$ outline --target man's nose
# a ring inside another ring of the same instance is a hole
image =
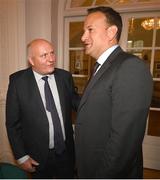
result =
[[[52,53],[48,53],[48,58],[50,61],[54,61],[55,57],[56,56]]]
[[[84,42],[86,38],[87,37],[85,32],[84,32],[81,38],[81,41]]]

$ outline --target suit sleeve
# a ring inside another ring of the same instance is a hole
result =
[[[144,136],[146,125],[147,118],[151,100],[152,92],[152,78],[150,74],[149,69],[140,61],[137,58],[128,59],[123,62],[118,70],[113,82],[112,91],[112,118],[111,122],[112,129],[111,129],[109,141],[107,142],[105,147],[104,158],[101,162],[100,168],[97,172],[97,177],[101,177],[105,174],[105,177],[121,177],[120,175],[124,170],[127,171],[127,168],[131,166],[132,162],[135,161],[136,154],[140,153]]]
[[[74,110],[77,111],[78,110],[79,102],[80,104],[80,99],[81,99],[77,92],[76,93],[75,86],[73,81],[73,77],[71,80],[72,86],[73,87],[72,90],[72,105]]]
[[[17,93],[16,86],[16,81],[11,75],[8,88],[6,100],[6,126],[9,140],[14,154],[16,159],[18,159],[26,155],[24,148],[24,145],[22,140],[21,129],[21,116],[19,100]]]
[[[69,77],[69,87],[68,87],[70,90],[72,102],[72,109],[75,111],[77,111],[80,101],[80,97],[76,91],[75,88],[75,86],[72,75],[69,73],[70,74]]]

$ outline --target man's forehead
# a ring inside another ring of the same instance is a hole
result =
[[[89,14],[86,18],[84,22],[84,27],[87,27],[85,28],[92,26],[93,26],[100,23],[106,23],[106,18],[104,14],[100,12],[96,12],[96,13]]]

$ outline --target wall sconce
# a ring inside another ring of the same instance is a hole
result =
[[[155,18],[157,19],[152,18],[151,19],[147,19],[142,22],[141,25],[145,30],[159,29],[160,29],[160,18]]]

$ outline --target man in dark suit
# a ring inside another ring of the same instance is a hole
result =
[[[75,91],[72,77],[70,73],[61,69],[55,68],[56,61],[54,47],[51,43],[43,39],[35,39],[28,46],[28,59],[31,66],[30,68],[17,72],[11,75],[7,94],[6,107],[6,124],[9,140],[15,157],[22,169],[28,172],[32,172],[32,178],[73,178],[74,172],[74,148],[73,133],[71,115],[72,109],[77,110],[79,98]],[[61,133],[64,145],[64,149],[61,153],[57,153],[55,146],[55,139],[54,139],[56,131],[54,121],[51,120],[55,117],[46,107],[45,91],[44,87],[45,81],[41,78],[48,76],[48,81],[56,106],[59,118]]]
[[[109,7],[97,7],[88,10],[88,14],[84,23],[84,33],[81,38],[85,46],[85,53],[96,59],[99,64],[99,66],[91,78],[83,94],[78,110],[77,119],[75,129],[75,137],[76,155],[78,174],[79,178],[104,178],[108,179],[115,178],[142,178],[143,174],[142,141],[143,141],[148,113],[150,105],[152,93],[152,78],[149,70],[142,60],[135,56],[125,52],[119,47],[118,42],[120,38],[122,27],[122,21],[119,13]]]

